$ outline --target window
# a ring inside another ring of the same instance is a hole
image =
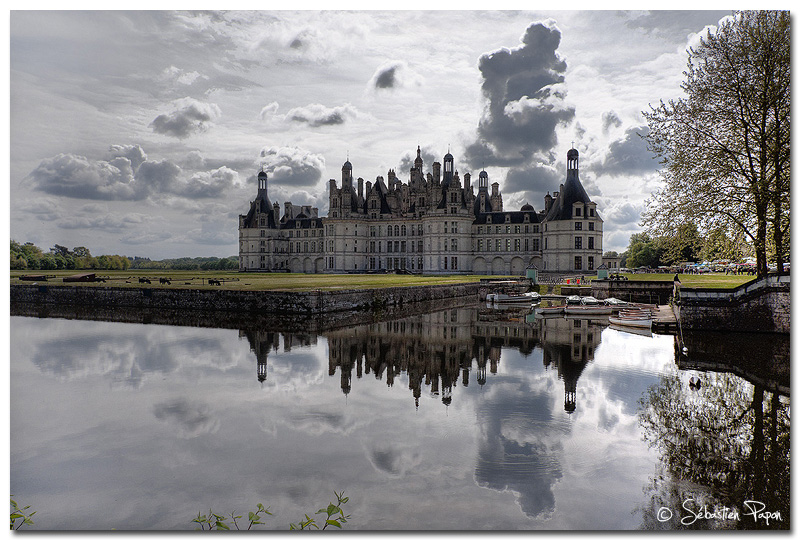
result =
[[[519,225],[515,225],[514,229],[514,233],[517,234],[521,233],[520,232],[520,227]],[[527,230],[527,227],[526,228]]]
[[[592,270],[594,270],[594,258],[593,256],[589,256],[587,259],[587,269],[591,271]]]
[[[579,256],[575,256],[574,261],[574,269],[577,270],[582,270],[582,258]]]
[[[451,251],[457,251],[458,249],[458,244],[457,239],[453,238],[452,240],[451,238]]]
[[[510,251],[511,249],[511,239],[506,239],[506,242],[505,251]]]
[[[588,237],[587,242],[587,248],[590,249],[594,249],[594,237]]]
[[[456,257],[451,257],[451,269],[453,270],[457,270],[458,268],[458,258]]]
[[[594,222],[589,222],[588,225],[588,229],[589,231],[593,231],[594,229]]]
[[[393,242],[389,241],[387,243],[387,252],[391,253],[392,251],[392,243]]]
[[[582,237],[575,237],[575,249],[582,249]]]
[[[400,250],[401,252],[405,252],[406,250],[406,241],[401,241],[400,246]]]
[[[595,211],[592,207],[591,209],[590,207],[589,212],[590,217],[594,217],[595,215]]]
[[[483,250],[483,241],[482,239],[478,239],[477,244],[477,251],[479,251],[479,252]]]
[[[401,235],[406,237],[407,233],[406,225],[402,225],[401,230]]]
[[[581,216],[581,209],[580,207],[576,207],[575,210],[575,216]]]
[[[495,246],[495,251],[501,251],[502,246],[502,242],[500,239],[496,239]]]
[[[387,236],[392,236],[392,228],[393,227],[389,226],[387,228]]]
[[[547,238],[545,238],[545,246],[544,244],[545,251],[548,247],[547,245],[548,243]]]
[[[506,226],[506,231],[505,229],[506,234],[510,234],[511,232],[511,226],[509,225],[510,226]]]
[[[496,234],[500,234],[501,232],[501,226],[496,226],[495,228],[495,232]]]
[[[538,233],[539,231],[539,226],[537,225],[533,225],[533,231],[534,233]]]
[[[394,236],[400,236],[400,229],[398,225],[395,225],[394,228]]]
[[[518,238],[514,240],[514,251],[520,251],[520,238],[519,240]]]
[[[527,251],[529,250],[529,239],[527,238],[525,238],[524,243],[524,250]]]
[[[534,251],[539,251],[540,249],[540,240],[537,238],[533,239],[532,240],[532,247]]]
[[[417,250],[419,252],[423,252],[423,241],[421,240],[418,241]]]
[[[574,229],[577,231],[582,230],[582,222],[575,222],[574,225]]]
[[[447,270],[448,268],[448,258],[446,257],[444,257],[444,269]]]

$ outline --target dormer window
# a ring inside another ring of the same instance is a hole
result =
[[[575,207],[575,215],[576,217],[580,217],[581,215],[581,208],[579,207]]]
[[[589,212],[590,217],[594,217],[595,216],[595,212],[594,208],[591,208],[590,207]]]

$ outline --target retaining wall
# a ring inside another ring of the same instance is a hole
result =
[[[37,304],[60,304],[81,306],[192,310],[210,310],[257,313],[315,314],[364,309],[380,309],[412,303],[470,296],[477,298],[479,283],[337,291],[311,291],[295,292],[273,291],[248,291],[152,288],[88,287],[53,285],[15,285],[11,287],[10,301],[15,302]]]
[[[639,302],[664,305],[668,303],[673,294],[673,281],[645,281],[633,280],[629,281],[607,280],[601,280],[595,279],[591,284],[592,296],[599,299],[605,299],[613,297],[624,301]]]
[[[791,304],[790,297],[790,275],[772,276],[746,283],[732,290],[693,288],[679,288],[676,304],[676,312],[684,329],[711,330],[722,330],[744,332],[766,332],[789,333]]]

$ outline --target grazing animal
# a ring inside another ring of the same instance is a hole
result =
[[[139,283],[145,283],[150,284],[151,282],[149,278],[139,278]]]
[[[159,278],[160,284],[171,284],[170,279],[168,278]]]
[[[221,285],[221,283],[220,281],[216,279],[210,278],[208,281],[209,285]]]

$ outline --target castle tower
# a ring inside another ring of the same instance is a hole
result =
[[[453,155],[448,152],[444,157],[443,164],[444,164],[443,179],[443,186],[448,187],[453,177],[454,169],[453,165],[454,161]]]
[[[342,169],[342,188],[348,188],[352,186],[352,179],[353,181],[352,172],[352,165],[348,160],[343,164]]]

